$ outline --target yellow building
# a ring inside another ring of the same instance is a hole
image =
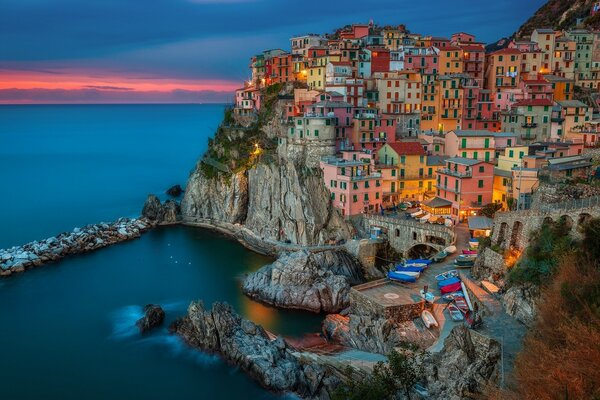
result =
[[[326,67],[329,62],[340,62],[340,55],[322,55],[313,58],[309,60],[308,64],[307,73],[307,84],[310,89],[319,90],[324,90],[326,85],[325,86],[326,78]]]
[[[497,168],[506,171],[511,171],[515,167],[520,167],[524,156],[528,155],[528,146],[515,146],[504,149],[504,154],[498,155],[498,163]]]
[[[566,37],[561,37],[555,40],[555,50],[553,54],[553,63],[551,65],[549,70],[544,67],[543,73],[549,73],[569,79],[575,79],[575,57],[577,46],[576,42]]]
[[[512,190],[512,171],[502,170],[498,168],[494,168],[493,192],[492,199],[493,202],[502,204],[502,209],[504,210],[508,209],[508,203],[511,196]]]
[[[555,41],[557,36],[557,32],[552,29],[537,29],[532,32],[531,37],[531,41],[537,43],[539,48],[543,52],[542,66],[541,64],[542,69],[541,73],[551,73],[553,68],[554,60]]]
[[[506,48],[486,55],[486,64],[485,85],[486,89],[491,90],[493,94],[504,89],[516,89],[518,85],[519,81],[521,62],[521,51],[510,48]]]
[[[426,193],[435,191],[436,167],[427,165],[427,156],[420,142],[416,141],[404,142],[389,143],[383,146],[378,152],[378,168],[382,170],[392,168],[391,174],[382,174],[384,177],[384,187],[389,187],[389,191],[384,192],[383,198],[385,203],[397,202],[406,200],[410,201],[415,200],[423,201]],[[391,182],[385,182],[385,176],[389,176]]]

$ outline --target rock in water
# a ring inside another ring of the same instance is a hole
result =
[[[214,303],[212,309],[205,309],[201,302],[193,302],[188,309],[188,315],[172,324],[169,330],[180,335],[188,344],[206,351],[220,354],[224,359],[241,368],[255,378],[266,388],[278,392],[294,392],[304,398],[314,398],[329,399],[334,389],[340,382],[333,369],[323,365],[303,362],[297,358],[293,351],[282,338],[272,340],[262,327],[242,318],[227,303]]]
[[[248,296],[279,307],[301,309],[316,312],[337,312],[347,307],[349,303],[349,297],[350,285],[362,283],[364,279],[360,263],[353,257],[344,251],[327,251],[314,254],[307,251],[298,251],[291,253],[285,253],[277,260],[273,264],[267,265],[246,277],[243,284],[243,290]]]
[[[177,184],[168,189],[166,192],[169,196],[176,197],[178,197],[184,192],[179,184]]]
[[[143,334],[161,325],[164,321],[165,317],[165,312],[159,305],[149,304],[144,307],[144,317],[140,318],[136,323],[136,326],[141,330],[139,331]]]
[[[163,205],[156,196],[151,194],[148,197],[144,204],[142,212],[142,216],[152,221],[160,223],[172,223],[179,220],[180,210],[179,204],[173,200],[166,200]]]

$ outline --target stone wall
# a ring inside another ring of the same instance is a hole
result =
[[[387,237],[390,244],[394,249],[402,254],[406,255],[410,249],[418,245],[426,245],[438,251],[439,251],[455,242],[455,235],[452,229],[442,225],[437,225],[409,220],[401,218],[376,215],[364,215],[361,222],[365,231],[370,231],[371,227],[381,227],[387,231]]]
[[[495,284],[501,284],[504,279],[504,276],[507,270],[503,255],[496,252],[490,248],[486,248],[481,252],[480,252],[471,271],[473,276],[474,277],[479,280],[487,280]]]

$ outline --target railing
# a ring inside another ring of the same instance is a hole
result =
[[[405,219],[405,215],[399,216],[382,216],[378,214],[370,214],[363,217],[369,219],[375,221],[408,226],[418,228],[425,229],[429,231],[450,235],[451,237],[455,236],[453,230],[443,225],[431,224],[424,224],[412,219]]]
[[[600,206],[600,196],[595,196],[581,199],[575,199],[563,202],[557,203],[543,203],[539,204],[537,201],[533,203],[530,209],[532,210],[544,212],[563,211],[596,207]]]
[[[536,128],[538,124],[536,123],[523,123],[521,126],[524,128]]]
[[[464,177],[472,177],[472,171],[459,172],[446,168],[440,168],[442,169],[438,169],[438,174],[440,173],[449,175],[461,178]]]

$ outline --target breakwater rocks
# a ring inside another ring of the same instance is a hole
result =
[[[5,276],[24,271],[29,268],[37,267],[52,261],[57,261],[69,255],[84,253],[105,247],[113,244],[130,240],[140,237],[142,233],[156,226],[157,223],[144,218],[136,219],[121,218],[115,222],[89,225],[82,228],[76,228],[71,232],[62,233],[44,240],[31,242],[25,245],[0,250],[0,276]]]
[[[242,318],[227,303],[214,303],[211,309],[206,309],[201,302],[193,302],[188,309],[188,314],[171,325],[170,331],[179,335],[191,346],[213,353],[219,354],[227,361],[243,369],[266,388],[276,392],[293,392],[304,398],[317,399],[330,399],[330,395],[340,381],[333,371],[322,365],[302,362],[294,355],[295,351],[280,337],[272,340],[262,327]]]
[[[303,250],[281,255],[274,263],[265,266],[245,278],[242,291],[250,297],[278,307],[307,310],[314,312],[337,312],[349,306],[349,296],[350,286],[364,282],[362,267],[358,260],[343,250],[332,250],[314,253]]]
[[[151,330],[161,325],[164,321],[165,317],[165,313],[161,306],[153,304],[149,304],[144,307],[144,316],[137,321],[136,325],[142,334],[146,333]]]

